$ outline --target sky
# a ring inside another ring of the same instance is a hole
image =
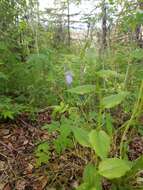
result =
[[[91,11],[93,7],[93,3],[91,3],[96,1],[94,0],[89,0],[91,1],[87,0],[89,1],[84,1],[84,3],[80,3],[80,5],[76,5],[72,4],[70,6],[70,11],[71,13],[75,13],[81,11],[83,13],[89,13],[90,9]],[[55,7],[54,2],[54,0],[39,0],[40,5],[40,9],[43,10],[46,8],[50,8],[54,7],[53,8]]]
[[[49,7],[47,8],[52,7],[55,6],[53,4],[53,0],[39,0],[40,5],[40,9],[43,10],[45,10],[43,9]]]
[[[70,14],[80,13],[80,15],[79,16],[75,16],[74,18],[71,19],[74,20],[79,21],[81,19],[81,15],[90,13],[94,6],[95,2],[95,0],[84,0],[84,2],[82,2],[78,5],[76,5],[72,3],[70,5]],[[55,7],[54,2],[54,0],[39,0],[40,5],[40,9],[43,10],[46,8],[53,8]],[[76,25],[74,24],[73,28],[76,27],[80,29],[85,29],[86,25],[85,27],[85,24],[76,24]]]

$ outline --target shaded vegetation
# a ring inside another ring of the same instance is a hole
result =
[[[93,6],[93,10],[87,14],[83,14],[80,21],[72,21],[73,17],[80,15],[70,13],[71,5],[79,6],[87,1],[72,0],[60,1],[55,2],[55,8],[51,8],[41,11],[38,0],[0,0],[0,124],[0,190],[34,190],[51,189],[101,190],[136,190],[143,189],[143,25],[143,0],[107,0],[97,1]],[[83,31],[73,30],[72,25],[79,22],[85,25]],[[72,39],[77,35],[79,39]]]

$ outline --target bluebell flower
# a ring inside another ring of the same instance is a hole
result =
[[[73,81],[73,75],[71,71],[67,71],[65,74],[65,77],[67,85],[71,85]]]

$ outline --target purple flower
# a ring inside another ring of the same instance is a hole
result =
[[[73,81],[73,76],[71,71],[67,71],[65,74],[65,77],[67,85],[71,85]]]

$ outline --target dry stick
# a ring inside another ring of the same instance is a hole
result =
[[[1,141],[0,140],[0,144],[4,146],[5,147],[10,150],[11,153],[12,151],[12,150],[8,145]],[[15,150],[14,147],[13,150]]]
[[[14,160],[15,162],[15,158],[13,154],[12,149],[15,151],[18,151],[14,148],[12,148],[8,146],[8,145],[1,141],[0,140],[0,144],[5,147],[9,150],[10,150],[11,153]],[[9,162],[8,157],[5,156],[6,159],[7,157],[7,162],[9,167],[14,175],[15,177],[16,175],[13,170],[10,163]],[[0,154],[4,156],[1,152]]]
[[[143,82],[142,80],[140,88],[139,93],[138,99],[134,107],[133,112],[131,116],[130,120],[129,120],[124,124],[120,127],[125,127],[125,129],[122,136],[120,146],[120,158],[122,158],[123,148],[124,141],[127,133],[133,121],[136,117],[140,111],[139,109],[143,106],[139,104],[142,104],[143,102]]]
[[[7,168],[9,167],[12,172],[14,175],[15,177],[16,175],[13,170],[10,163],[9,162],[8,157],[5,155],[1,153],[0,154],[1,155],[7,159],[7,165],[8,163]],[[0,144],[4,146],[8,149],[9,149],[12,154],[12,149],[6,144],[1,141],[0,140]],[[13,153],[12,155],[13,159],[15,160]],[[17,150],[15,149],[13,148],[13,150]],[[6,172],[6,169],[5,170]]]
[[[0,152],[0,155],[7,159],[9,158],[4,154]]]

